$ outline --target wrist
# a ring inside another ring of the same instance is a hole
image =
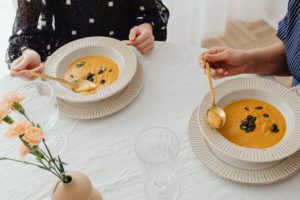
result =
[[[246,51],[245,52],[245,59],[246,73],[252,74],[256,73],[257,69],[256,71],[255,56],[255,55],[253,50],[248,50]]]
[[[141,24],[140,26],[145,28],[152,32],[153,32],[153,26],[149,23],[143,23],[145,24]]]

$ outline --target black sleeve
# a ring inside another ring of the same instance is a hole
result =
[[[134,18],[135,22],[134,25],[138,25],[144,23],[150,23],[153,27],[153,35],[154,33],[155,40],[161,41],[165,41],[167,37],[167,25],[169,17],[169,11],[165,5],[163,4],[161,0],[135,0],[134,7],[135,7],[134,12]]]
[[[21,49],[25,48],[29,48],[35,50],[40,54],[42,61],[45,61],[50,51],[52,45],[51,42],[52,41],[51,36],[53,33],[53,28],[52,24],[53,18],[53,14],[51,4],[51,0],[30,0],[32,1],[24,0],[18,0],[18,7],[15,20],[11,37],[9,39],[9,46],[7,52],[6,61],[9,65],[17,58],[21,55]]]

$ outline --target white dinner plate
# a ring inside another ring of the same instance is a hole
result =
[[[300,122],[300,98],[286,87],[276,82],[262,78],[237,78],[225,81],[215,87],[215,94],[218,106],[224,108],[236,101],[247,99],[253,99],[262,101],[271,104],[280,111],[284,117],[286,122],[286,131],[281,141],[277,144],[271,147],[265,148],[264,150],[239,146],[231,142],[216,130],[211,129],[208,125],[207,122],[206,112],[211,105],[209,93],[204,97],[198,109],[198,120],[199,126],[205,138],[209,145],[214,147],[214,149],[225,156],[242,161],[267,163],[272,162],[277,162],[297,152],[300,148]]]
[[[115,82],[108,86],[104,88],[99,89],[96,94],[87,95],[83,95],[74,92],[66,87],[62,84],[57,82],[51,82],[58,97],[66,101],[80,103],[93,102],[105,99],[119,92],[125,88],[130,82],[134,76],[136,72],[137,64],[137,59],[131,47],[128,47],[125,43],[115,39],[106,37],[89,37],[73,41],[63,46],[54,52],[46,62],[46,69],[45,73],[49,75],[60,77],[64,77],[65,72],[70,64],[79,59],[90,56],[102,56],[106,57],[115,61],[118,66],[119,70],[119,76]]]
[[[110,115],[119,111],[124,108],[132,102],[138,95],[141,91],[143,84],[143,67],[139,64],[136,73],[133,79],[125,89],[118,93],[106,99],[97,102],[81,103],[77,103],[67,102],[63,100],[58,99],[59,108],[62,115],[70,118],[81,119],[92,119],[104,117]]]
[[[236,182],[248,184],[259,185],[269,184],[281,181],[288,178],[294,174],[299,169],[300,165],[300,151],[297,152],[289,157],[284,159],[280,162],[267,168],[255,170],[251,170],[233,166],[221,157],[216,155],[210,147],[202,135],[201,131],[198,125],[197,118],[197,108],[193,114],[190,120],[189,127],[188,131],[191,145],[193,150],[197,156],[199,160],[203,162],[209,169],[219,176]]]

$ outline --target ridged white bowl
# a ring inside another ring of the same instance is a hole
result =
[[[266,102],[276,107],[284,116],[287,124],[287,128],[284,138],[276,145],[266,149],[258,149],[242,147],[232,143],[215,130],[211,130],[208,126],[206,116],[207,109],[211,106],[209,93],[206,95],[198,109],[198,124],[204,137],[213,150],[217,153],[226,157],[235,159],[240,161],[266,163],[279,161],[297,152],[300,148],[300,100],[295,93],[291,92],[289,89],[282,85],[273,81],[261,78],[239,78],[231,80],[222,83],[215,88],[215,93],[218,105],[223,108],[238,100],[247,99],[254,99]]]
[[[112,38],[102,37],[88,37],[90,38],[85,38],[74,41],[67,44],[55,51],[47,61],[46,64],[46,74],[55,76],[60,77],[64,77],[64,74],[69,65],[75,61],[81,58],[89,56],[102,56],[107,57],[113,60],[118,64],[119,70],[119,77],[114,83],[107,87],[99,90],[96,94],[88,95],[83,95],[74,92],[67,88],[62,84],[55,82],[51,82],[55,90],[58,97],[66,101],[73,102],[81,103],[86,102],[93,102],[105,99],[119,92],[127,86],[135,75],[137,67],[137,59],[133,51],[126,44],[122,42]]]

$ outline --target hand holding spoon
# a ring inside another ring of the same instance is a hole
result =
[[[91,91],[92,90],[96,89],[96,84],[90,81],[86,80],[76,80],[72,82],[70,82],[60,78],[46,75],[45,74],[41,74],[31,71],[30,70],[30,74],[34,76],[46,79],[60,82],[64,84],[66,84],[74,91],[78,93]]]
[[[213,128],[218,129],[223,127],[225,123],[226,119],[226,115],[223,109],[217,106],[215,102],[215,98],[213,86],[210,69],[209,63],[207,62],[205,63],[206,69],[206,73],[208,78],[210,91],[211,98],[212,102],[212,106],[207,111],[207,118],[209,125]]]

